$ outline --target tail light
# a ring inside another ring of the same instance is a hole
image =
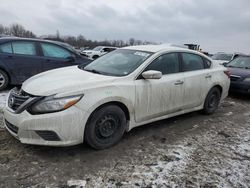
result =
[[[231,74],[230,70],[225,70],[224,73],[225,74],[228,76],[229,79]]]

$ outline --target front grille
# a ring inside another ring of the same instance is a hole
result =
[[[35,131],[40,137],[47,141],[60,141],[61,140],[57,134],[55,132],[51,131]]]
[[[14,111],[16,113],[20,113],[31,105],[33,104],[42,98],[43,97],[34,96],[29,94],[22,90],[17,90],[19,89],[15,88],[10,91],[10,92],[8,100],[8,107]]]
[[[230,78],[231,81],[238,81],[242,79],[242,77],[241,76],[231,75]]]
[[[10,130],[16,134],[18,133],[18,127],[17,127],[14,125],[10,123],[6,120],[5,119],[5,124],[8,128]]]
[[[15,111],[30,98],[30,96],[26,94],[26,93],[22,91],[18,92],[17,90],[12,90],[10,93],[8,101],[8,105],[11,109]]]

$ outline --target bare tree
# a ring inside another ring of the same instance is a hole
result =
[[[0,34],[4,34],[4,26],[0,24]]]
[[[135,45],[135,39],[134,38],[130,38],[129,41],[129,45],[131,46]]]
[[[56,38],[59,39],[60,39],[60,33],[58,29],[56,33]]]
[[[8,34],[18,37],[36,38],[34,37],[36,37],[34,33],[30,31],[26,30],[25,29],[22,25],[18,24],[14,24],[9,27],[9,32]]]

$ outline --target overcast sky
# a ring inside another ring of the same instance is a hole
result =
[[[58,29],[61,35],[75,35],[82,34],[87,38],[96,40],[113,39],[120,39],[127,40],[131,37],[138,39],[166,43],[175,43],[179,44],[186,43],[199,43],[203,49],[212,52],[220,51],[233,52],[238,51],[250,54],[250,0],[150,0],[0,0],[0,24],[7,26],[13,23],[18,23],[23,25],[27,29],[32,30],[36,35],[55,34]]]

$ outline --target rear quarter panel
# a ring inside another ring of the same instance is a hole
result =
[[[222,91],[221,100],[225,99],[228,95],[228,93],[230,85],[230,78],[223,72],[228,70],[227,68],[221,65],[213,64],[211,70],[213,74],[213,78],[212,83],[213,81],[213,86],[214,86],[218,85],[222,87]]]

